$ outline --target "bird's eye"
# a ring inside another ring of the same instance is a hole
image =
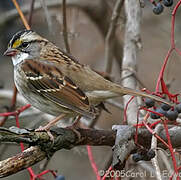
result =
[[[29,44],[28,42],[24,42],[19,46],[22,48],[26,48],[30,45]]]

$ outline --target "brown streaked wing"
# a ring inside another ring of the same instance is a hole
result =
[[[30,86],[32,91],[38,93],[45,98],[46,98],[59,105],[67,108],[89,117],[91,117],[94,115],[90,112],[90,107],[89,102],[87,97],[82,90],[73,83],[72,80],[67,77],[62,75],[58,68],[53,66],[46,63],[45,63],[29,59],[22,63],[21,67],[24,72],[26,75],[28,82],[29,86]]]

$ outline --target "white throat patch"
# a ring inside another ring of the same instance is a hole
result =
[[[27,53],[25,53],[21,52],[21,53],[14,56],[12,58],[13,65],[15,66],[24,60],[28,58],[29,54]]]

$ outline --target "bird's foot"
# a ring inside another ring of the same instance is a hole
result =
[[[73,124],[65,128],[72,130],[77,136],[79,140],[81,137],[81,135],[79,131],[75,129],[79,128],[78,127],[76,122],[75,124]]]
[[[43,126],[38,127],[40,128],[35,129],[35,132],[43,132],[43,131],[47,132],[48,136],[49,136],[51,141],[54,141],[54,137],[50,131],[50,127],[46,125],[46,126],[41,127]]]

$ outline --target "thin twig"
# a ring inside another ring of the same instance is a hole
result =
[[[67,27],[67,23],[66,16],[67,18],[66,13],[66,0],[62,0],[62,5],[63,19],[63,35],[65,46],[67,53],[70,53],[70,47],[68,42]]]
[[[11,100],[11,105],[12,109],[15,108],[16,105],[17,95],[18,92],[16,86],[14,85],[13,93],[12,102]]]
[[[48,10],[47,5],[45,1],[46,0],[40,0],[42,8],[43,8],[45,16],[48,26],[49,32],[52,33],[53,33],[52,22],[51,17]]]
[[[28,24],[26,19],[20,8],[20,7],[16,0],[12,0],[12,1],[16,8],[18,12],[23,23],[26,28],[26,29],[30,30],[30,28],[29,24]]]
[[[124,0],[117,0],[114,7],[112,15],[110,25],[109,23],[109,27],[105,40],[105,57],[106,67],[106,71],[107,73],[111,73],[112,67],[113,49],[114,41],[115,37],[116,25],[117,24],[121,9],[123,6]]]
[[[10,107],[9,106],[8,111],[12,111],[15,110],[16,105],[17,97],[18,92],[16,87],[14,83],[13,94]],[[7,121],[8,117],[9,116],[5,117],[0,121],[0,126],[3,126],[6,121]]]
[[[31,28],[32,23],[32,19],[34,7],[35,0],[32,0],[31,2],[29,14],[28,23]]]

